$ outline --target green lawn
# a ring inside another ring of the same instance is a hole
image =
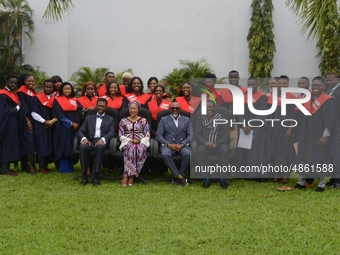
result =
[[[119,181],[113,182],[103,179],[99,187],[79,185],[80,180],[73,180],[74,175],[65,175],[55,172],[45,176],[41,174],[32,175],[20,172],[18,177],[0,176],[1,197],[0,212],[0,254],[334,254],[339,253],[340,242],[339,205],[340,190],[327,189],[322,193],[314,192],[316,185],[304,191],[279,192],[275,189],[280,185],[271,182],[259,183],[248,181],[234,180],[226,191],[222,190],[217,183],[213,183],[209,189],[202,189],[200,181],[185,188],[175,186],[168,183],[154,183],[150,181],[145,186],[138,181],[134,187],[120,187]],[[289,185],[295,185],[297,179],[292,179]]]

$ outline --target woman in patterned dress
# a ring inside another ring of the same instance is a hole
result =
[[[145,118],[138,116],[138,113],[141,107],[140,103],[137,101],[133,101],[128,104],[130,116],[121,120],[119,124],[119,138],[121,142],[120,150],[124,150],[124,171],[123,175],[122,186],[133,186],[135,175],[137,178],[140,173],[146,159],[147,155],[146,156],[147,147],[149,147],[150,128],[148,122]]]

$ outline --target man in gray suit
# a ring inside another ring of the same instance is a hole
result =
[[[172,102],[170,109],[170,115],[161,118],[160,122],[157,129],[156,135],[156,139],[161,145],[160,149],[163,160],[165,164],[171,171],[173,175],[176,179],[177,184],[184,187],[188,185],[187,180],[184,178],[186,169],[187,169],[190,163],[190,122],[189,118],[179,114],[180,106],[178,102]],[[179,170],[176,166],[172,157],[173,154],[180,154],[182,157],[182,161]]]
[[[85,186],[88,182],[87,173],[87,168],[89,164],[89,160],[88,155],[91,151],[95,151],[95,156],[94,163],[92,171],[94,175],[93,176],[93,185],[98,187],[99,183],[99,173],[100,169],[104,156],[104,150],[108,147],[109,141],[115,134],[114,127],[114,120],[112,117],[105,114],[105,110],[107,109],[107,101],[103,98],[99,98],[96,106],[97,110],[97,114],[87,116],[83,124],[76,134],[81,143],[79,149],[79,154],[80,160],[83,176],[82,180],[80,184]]]

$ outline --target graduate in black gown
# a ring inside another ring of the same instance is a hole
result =
[[[253,113],[249,110],[248,103],[248,93],[246,93],[244,97],[245,97],[245,114],[241,116],[236,120],[240,122],[246,121],[244,126],[239,126],[239,136],[241,128],[246,135],[252,135],[252,140],[251,149],[241,148],[236,148],[237,161],[238,167],[248,166],[248,167],[265,165],[267,162],[267,124],[265,120],[267,116],[260,116]],[[253,89],[252,100],[253,107],[258,110],[267,110],[267,96],[258,89],[258,79],[254,77],[250,77],[248,80],[247,85]],[[248,172],[246,173],[240,173],[240,178],[244,178],[257,179],[257,181],[262,181],[269,176],[258,172]],[[260,121],[252,121],[256,119]]]
[[[339,156],[340,152],[339,147],[338,136],[339,132],[335,99],[331,96],[324,94],[325,84],[325,78],[318,76],[313,79],[312,84],[312,99],[304,104],[305,108],[313,115],[309,116],[303,116],[301,126],[302,131],[300,136],[298,137],[299,147],[296,160],[297,166],[297,170],[300,174],[299,181],[295,188],[304,189],[306,188],[306,177],[319,178],[318,187],[315,191],[323,193],[326,181],[326,177],[336,170],[339,165]]]
[[[19,88],[17,92],[19,99],[21,103],[21,109],[19,113],[20,129],[19,135],[20,139],[21,153],[22,158],[21,165],[22,170],[25,170],[32,174],[35,174],[35,151],[34,136],[33,119],[31,115],[32,109],[32,102],[36,92],[34,88],[35,82],[33,75],[29,74],[23,74],[18,79],[18,84]]]
[[[17,176],[17,173],[10,170],[10,163],[20,160],[19,132],[19,124],[18,117],[20,109],[20,103],[17,95],[15,92],[17,85],[17,78],[14,76],[8,76],[6,80],[6,87],[0,90],[0,152],[1,174],[13,176]]]
[[[43,92],[38,94],[33,98],[32,107],[32,116],[34,120],[33,122],[35,142],[36,147],[37,159],[39,164],[39,168],[40,172],[44,174],[48,174],[47,168],[48,164],[53,162],[54,159],[53,154],[53,145],[52,128],[53,124],[52,117],[52,108],[54,100],[53,92],[54,90],[53,82],[50,80],[45,80],[43,87]]]
[[[75,163],[73,151],[73,145],[76,132],[80,126],[81,118],[81,113],[82,107],[78,104],[73,87],[70,83],[64,82],[59,89],[59,95],[54,101],[52,111],[52,116],[58,119],[54,126],[54,146],[55,160],[60,162],[59,167],[60,172],[65,174],[74,172],[74,163]]]
[[[281,87],[289,87],[289,79],[286,75],[281,75],[278,79],[278,95],[277,106],[275,112],[270,115],[272,116],[267,116],[267,119],[278,119],[279,121],[268,122],[269,136],[269,141],[268,154],[269,164],[273,166],[279,167],[281,169],[285,168],[289,170],[291,165],[294,161],[295,156],[294,146],[293,144],[294,142],[292,134],[293,127],[292,123],[284,122],[285,126],[281,125],[281,122],[286,119],[293,119],[294,105],[290,104],[286,105],[286,115],[281,115]],[[280,171],[274,174],[274,182],[279,182],[279,179],[284,179],[280,182],[285,184],[288,183],[290,175],[290,171],[284,172],[285,171]],[[268,97],[267,106],[271,107],[273,100],[271,93]],[[291,99],[296,98],[292,93],[286,93],[286,97]]]

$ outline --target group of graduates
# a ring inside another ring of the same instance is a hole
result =
[[[10,163],[21,161],[22,170],[35,174],[35,161],[39,163],[39,171],[44,174],[48,173],[48,164],[54,162],[61,173],[70,173],[74,171],[75,160],[73,150],[73,142],[77,131],[84,121],[87,111],[95,109],[98,98],[106,98],[107,106],[120,111],[128,107],[131,102],[137,101],[141,107],[149,110],[152,115],[151,136],[155,137],[157,130],[157,114],[161,111],[169,109],[172,101],[178,102],[181,110],[186,112],[196,121],[201,115],[201,94],[194,85],[187,82],[182,85],[177,97],[172,100],[165,92],[165,86],[159,85],[157,77],[152,77],[146,82],[150,92],[145,94],[142,80],[126,72],[123,76],[123,84],[116,84],[114,72],[107,72],[105,76],[105,84],[96,84],[90,81],[83,85],[81,96],[76,99],[73,87],[69,82],[63,82],[59,76],[54,76],[44,82],[42,93],[36,93],[34,77],[28,74],[19,77],[7,76],[6,87],[0,90],[0,152],[1,174],[16,176],[16,172],[10,170]],[[291,171],[262,174],[237,171],[236,177],[261,180],[272,179],[277,182],[288,183],[291,172],[295,170],[299,173],[299,183],[294,187],[304,189],[314,181],[314,177],[319,178],[317,191],[324,191],[327,177],[332,174],[330,183],[333,188],[340,188],[339,168],[340,152],[339,144],[340,99],[339,76],[335,73],[328,74],[326,78],[318,77],[313,78],[311,85],[309,79],[305,77],[299,79],[298,86],[310,91],[311,99],[303,105],[312,115],[306,115],[293,105],[286,105],[286,115],[281,114],[281,89],[289,86],[289,78],[283,75],[270,80],[270,88],[277,88],[278,92],[277,109],[269,116],[260,116],[253,113],[248,107],[248,88],[239,85],[239,73],[233,69],[229,74],[229,83],[239,88],[244,94],[245,111],[243,115],[233,115],[233,94],[226,88],[215,91],[216,75],[207,73],[204,77],[204,85],[208,93],[209,101],[222,108],[228,109],[232,120],[237,123],[230,130],[236,129],[239,135],[252,136],[251,148],[237,148],[235,164],[238,170],[243,166],[287,166]],[[252,106],[258,110],[268,110],[275,101],[272,93],[265,94],[259,90],[259,80],[251,76],[247,82],[247,87],[252,89]],[[230,163],[228,150],[230,140],[228,135],[223,138],[227,144],[224,164]],[[296,96],[286,92],[286,98],[305,98],[305,93]],[[196,139],[203,144],[221,143],[215,137],[213,142]],[[295,120],[297,124],[281,125],[286,119]],[[191,140],[195,139],[197,123],[194,122]],[[209,180],[205,179],[203,187],[209,187]],[[266,121],[268,119],[280,120],[274,123]],[[214,128],[209,123],[211,131]]]

